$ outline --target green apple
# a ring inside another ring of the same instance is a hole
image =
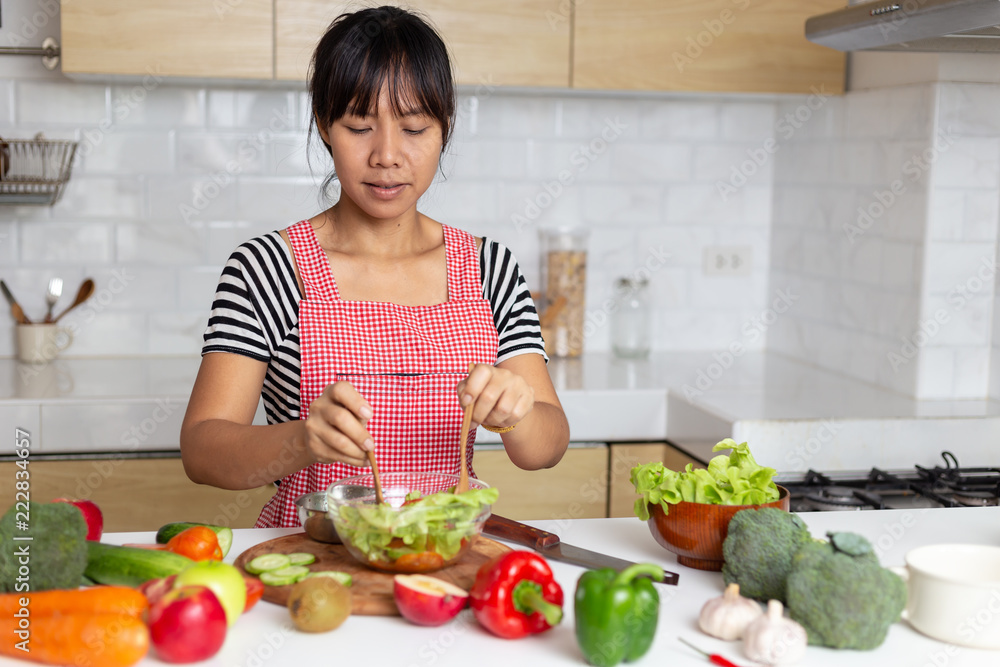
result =
[[[178,574],[174,583],[175,588],[196,585],[206,586],[214,592],[225,610],[228,626],[232,626],[244,610],[246,602],[246,586],[243,575],[235,566],[219,561],[200,561],[190,566]]]

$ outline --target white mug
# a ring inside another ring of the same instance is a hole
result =
[[[73,339],[71,331],[53,324],[38,323],[40,324],[17,324],[18,357],[22,362],[33,363],[45,363],[54,359],[72,343]]]
[[[915,629],[928,636],[952,644],[984,649],[1000,649],[1000,547],[968,544],[937,544],[917,548],[908,552],[905,558],[906,566],[901,568],[889,568],[907,581],[908,599],[903,616]]]

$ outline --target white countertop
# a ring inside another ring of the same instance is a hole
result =
[[[198,664],[216,666],[313,664],[318,657],[340,663],[386,665],[508,667],[512,665],[584,665],[573,635],[572,593],[582,569],[552,560],[551,565],[567,599],[563,623],[547,633],[518,640],[502,640],[489,635],[479,627],[467,609],[452,623],[436,628],[417,627],[395,617],[351,617],[335,632],[308,636],[290,628],[286,609],[263,601],[241,618],[230,630],[222,650],[213,660]],[[529,523],[559,534],[564,542],[635,561],[655,562],[681,575],[678,587],[657,586],[661,596],[660,619],[653,647],[636,667],[660,665],[701,667],[710,663],[677,641],[679,635],[708,651],[718,652],[742,667],[754,664],[743,657],[739,644],[712,639],[696,629],[697,614],[706,600],[722,593],[722,575],[679,566],[674,555],[657,546],[645,524],[635,519],[598,519]],[[901,565],[906,552],[924,544],[956,542],[1000,545],[1000,508],[945,509],[810,513],[800,514],[816,537],[832,530],[850,530],[866,536],[879,550],[883,566]],[[801,665],[812,667],[840,666],[849,663],[855,667],[921,667],[946,664],[950,667],[994,667],[1000,663],[1000,652],[953,647],[921,635],[902,621],[892,626],[886,641],[878,650],[862,652],[809,647]],[[254,544],[297,531],[293,529],[237,530],[227,562]],[[104,542],[115,543],[152,541],[154,533],[119,533],[104,536]],[[163,665],[157,659],[148,656],[141,665]],[[0,658],[0,665],[26,664]]]
[[[610,354],[588,354],[578,359],[552,359],[549,370],[569,418],[573,441],[621,442],[671,439],[705,459],[711,444],[727,436],[749,441],[757,457],[780,470],[897,468],[938,464],[942,449],[954,450],[963,465],[997,465],[993,443],[1000,441],[1000,401],[919,401],[771,353],[749,351],[723,368],[716,352],[653,353],[647,360],[621,360]],[[37,366],[0,358],[0,428],[22,427],[35,432],[37,453],[177,449],[177,435],[199,362],[199,357],[149,358],[65,359]],[[480,431],[479,442],[499,442],[498,436]]]

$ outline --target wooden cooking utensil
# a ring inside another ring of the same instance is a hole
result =
[[[376,504],[383,504],[384,501],[378,466],[374,454],[373,450],[368,450],[367,456],[370,463],[374,479],[375,492],[376,496]]]
[[[95,290],[95,285],[93,279],[87,278],[80,286],[76,295],[72,303],[58,315],[52,319],[53,324],[57,322],[71,310],[81,304],[92,296]]]
[[[565,295],[561,295],[545,308],[540,317],[540,328],[548,328],[554,322],[556,318],[567,304],[567,299]]]
[[[455,493],[461,493],[469,490],[469,482],[467,464],[467,448],[468,436],[471,424],[473,408],[475,402],[474,401],[464,408],[463,422],[460,433],[460,473],[459,480],[455,488]],[[469,374],[474,370],[474,363],[469,363]]]

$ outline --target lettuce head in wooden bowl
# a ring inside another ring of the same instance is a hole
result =
[[[631,469],[631,482],[640,496],[636,501],[634,510],[637,517],[647,522],[652,535],[661,546],[677,555],[679,564],[698,569],[720,571],[724,564],[722,545],[727,535],[729,521],[736,512],[747,508],[773,507],[789,511],[789,491],[774,484],[775,469],[759,465],[754,459],[746,442],[737,444],[733,439],[725,439],[714,446],[713,451],[731,450],[731,454],[721,454],[712,458],[707,467],[695,469],[689,463],[683,471],[668,470],[661,462],[643,464]]]

